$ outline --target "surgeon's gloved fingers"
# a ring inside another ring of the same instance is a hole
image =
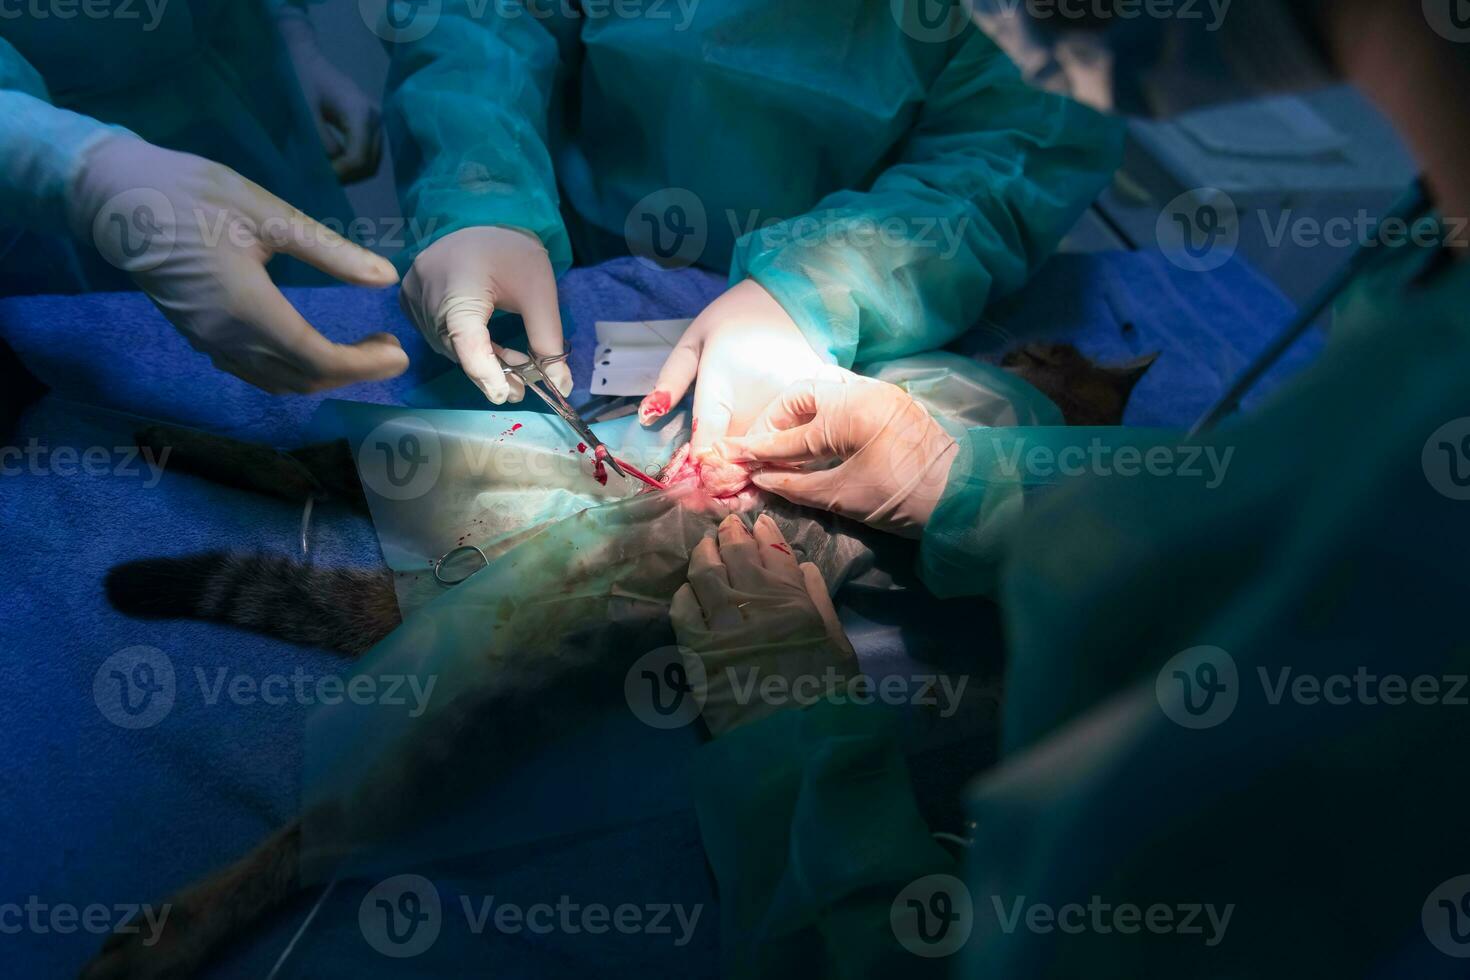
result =
[[[544,273],[545,280],[529,287],[530,296],[520,301],[520,313],[524,322],[531,350],[540,358],[560,358],[565,352],[564,332],[558,302],[556,286],[548,260]],[[565,396],[571,394],[573,383],[571,370],[563,358],[546,364],[543,370],[546,379]]]
[[[820,416],[829,404],[835,404],[842,394],[840,386],[817,378],[807,378],[788,385],[755,419],[743,437],[730,437],[720,448],[721,454],[735,462],[794,463],[830,457],[837,454],[829,429]]]
[[[743,621],[731,584],[726,567],[723,562],[715,539],[707,537],[702,539],[692,552],[689,573],[689,582],[703,610],[711,629],[717,630],[737,626]]]
[[[326,118],[318,116],[315,121],[319,136],[327,156],[332,163],[334,171],[341,178],[340,166],[338,162],[344,152],[344,145],[335,128],[329,124]]]
[[[492,403],[500,405],[511,399],[512,391],[506,374],[495,352],[487,327],[489,315],[474,305],[469,308],[457,309],[446,314],[444,331],[454,358],[466,374]]]
[[[720,454],[734,462],[776,465],[790,465],[831,458],[838,455],[826,428],[820,421],[814,420],[792,428],[727,438],[717,447]]]
[[[640,403],[639,422],[647,427],[661,418],[683,399],[698,373],[702,346],[702,332],[691,326],[666,360],[661,369],[653,390]]]
[[[854,656],[854,652],[846,635],[832,601],[825,582],[818,567],[812,563],[803,563],[799,569],[808,595],[822,621],[826,634],[845,656]]]
[[[833,469],[816,472],[771,469],[752,472],[751,481],[758,487],[797,504],[840,513],[847,513],[839,505],[839,491],[845,474],[840,466]]]
[[[277,361],[263,365],[258,358],[247,362],[223,354],[210,357],[214,367],[272,395],[302,394],[311,390],[312,382],[306,375],[287,364]]]
[[[328,100],[324,106],[324,117],[341,136],[338,141],[339,153],[331,154],[334,170],[342,183],[351,183],[371,177],[377,170],[380,160],[376,150],[375,134],[380,127],[379,111],[372,102],[355,94],[345,94]]]
[[[718,527],[718,540],[721,558],[726,567],[731,587],[738,592],[755,593],[765,591],[766,576],[755,539],[740,516],[732,513],[726,516]]]
[[[728,436],[732,420],[732,409],[716,385],[705,389],[696,388],[693,423],[694,428],[691,437],[691,451],[698,459],[708,457],[713,451],[715,446]]]
[[[432,314],[423,307],[420,293],[416,286],[415,274],[411,270],[399,292],[398,298],[400,309],[418,331],[432,351],[450,360],[454,360],[454,354],[447,344],[448,338],[436,329]]]
[[[708,628],[704,613],[691,585],[685,582],[674,594],[670,608],[670,618],[679,644],[693,648],[703,639]]]
[[[306,379],[306,391],[317,391],[365,381],[381,380],[399,375],[408,367],[408,358],[397,339],[390,334],[376,333],[351,344],[337,344],[326,339],[307,322],[274,285],[263,267],[257,266],[243,273],[238,287],[247,298],[248,309],[240,318],[246,326],[245,334],[257,337],[283,352],[282,360]]]
[[[399,277],[391,262],[349,241],[304,213],[286,204],[263,190],[252,186],[255,199],[252,216],[267,235],[266,244],[274,250],[294,257],[307,264],[344,282],[369,287],[387,287],[399,282]]]
[[[492,341],[492,349],[496,357],[504,368],[520,366],[530,362],[529,356],[515,349],[502,346]],[[510,391],[507,403],[519,403],[524,399],[526,392],[524,383],[517,373],[505,369],[504,376]]]
[[[763,512],[756,520],[753,526],[753,535],[761,563],[768,573],[784,583],[801,586],[802,580],[798,563],[793,550],[772,518]]]
[[[826,401],[830,400],[834,393],[832,383],[809,378],[796,381],[786,387],[777,398],[772,401],[751,426],[753,430],[773,432],[793,428],[817,417]]]

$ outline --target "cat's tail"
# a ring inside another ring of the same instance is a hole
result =
[[[391,572],[387,569],[326,568],[303,563],[282,555],[217,551],[180,557],[143,559],[111,568],[104,583],[110,604],[125,614],[147,618],[188,618],[223,622],[295,642],[357,655],[366,651],[398,625],[400,618]]]

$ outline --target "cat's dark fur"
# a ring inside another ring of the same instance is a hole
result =
[[[115,566],[105,578],[108,601],[121,612],[143,618],[192,618],[222,622],[304,644],[356,656],[367,651],[401,622],[391,571],[384,566],[373,569],[323,568],[280,555],[239,553],[219,551],[178,558],[146,559]]]
[[[1109,366],[1097,365],[1069,344],[1038,344],[1024,346],[1006,354],[1000,365],[1027,381],[1053,401],[1061,410],[1066,424],[1072,426],[1111,426],[1121,424],[1124,411],[1134,388],[1157,358],[1158,354],[1150,354],[1119,365]]]
[[[115,567],[105,581],[110,602],[130,615],[214,620],[350,655],[361,655],[400,623],[391,571],[321,568],[284,557],[213,552],[193,556],[139,560]],[[172,911],[157,946],[144,947],[137,935],[115,935],[82,973],[88,979],[192,976],[217,949],[287,902],[297,892],[303,823],[351,824],[353,809],[372,812],[450,792],[464,782],[442,778],[443,739],[407,746],[378,786],[364,789],[375,798],[338,802],[292,822],[239,861],[171,899]],[[487,666],[488,684],[459,694],[446,710],[454,737],[491,747],[530,743],[564,733],[568,706],[587,707],[621,689],[627,651],[651,650],[672,637],[628,636],[626,625],[564,638],[565,657],[516,657],[514,644]],[[168,445],[176,467],[222,483],[293,500],[325,492],[365,511],[365,499],[346,442],[321,444],[288,453],[191,431],[156,426],[139,433],[139,442],[160,452]],[[1007,354],[1001,363],[1055,401],[1069,425],[1118,425],[1132,389],[1153,361],[1152,356],[1116,367],[1100,367],[1066,344],[1032,344]],[[666,630],[668,625],[648,623],[639,628]],[[509,756],[487,751],[482,758]]]

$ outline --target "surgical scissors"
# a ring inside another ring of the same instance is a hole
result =
[[[546,377],[544,368],[550,364],[565,361],[567,357],[565,353],[549,357],[542,357],[533,353],[526,361],[516,364],[503,360],[506,373],[515,375],[527,388],[538,396],[558,416],[571,427],[584,444],[593,450],[596,459],[603,462],[621,477],[631,479],[629,475],[561,393]]]

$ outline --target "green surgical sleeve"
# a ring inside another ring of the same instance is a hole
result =
[[[548,133],[562,67],[554,25],[526,10],[518,0],[488,4],[465,0],[445,0],[432,29],[414,41],[410,32],[388,45],[391,61],[384,111],[407,228],[408,246],[396,261],[405,271],[421,251],[452,232],[478,226],[507,226],[529,231],[542,240],[559,275],[571,265],[571,246],[561,217]]]
[[[1118,123],[1068,99],[1030,87],[998,47],[979,30],[971,32],[935,82],[899,160],[879,176],[868,191],[839,191],[823,199],[812,213],[749,234],[736,243],[731,282],[753,278],[777,298],[816,348],[843,366],[942,347],[977,322],[989,302],[1022,286],[1104,187],[1121,160],[1122,130]]]
[[[921,541],[919,573],[926,586],[940,598],[980,595],[996,599],[1002,567],[1010,555],[1010,544],[1023,514],[1043,496],[1063,484],[1085,479],[1125,479],[1146,474],[1158,461],[1148,452],[1155,447],[1174,447],[1180,435],[1166,430],[1114,427],[977,427],[956,433],[952,423],[943,423],[956,437],[961,450],[953,461],[945,491],[926,527]]]
[[[99,140],[122,130],[52,105],[43,79],[12,45],[0,37],[0,225],[53,233],[67,232],[65,196],[69,186],[87,150]]]
[[[921,960],[900,946],[889,923],[891,902],[910,882],[930,874],[957,873],[957,863],[932,838],[914,799],[904,758],[898,745],[898,713],[882,705],[822,701],[802,710],[791,709],[732,731],[701,748],[696,756],[693,779],[701,836],[721,894],[723,975],[734,978],[943,976],[943,960]]]

